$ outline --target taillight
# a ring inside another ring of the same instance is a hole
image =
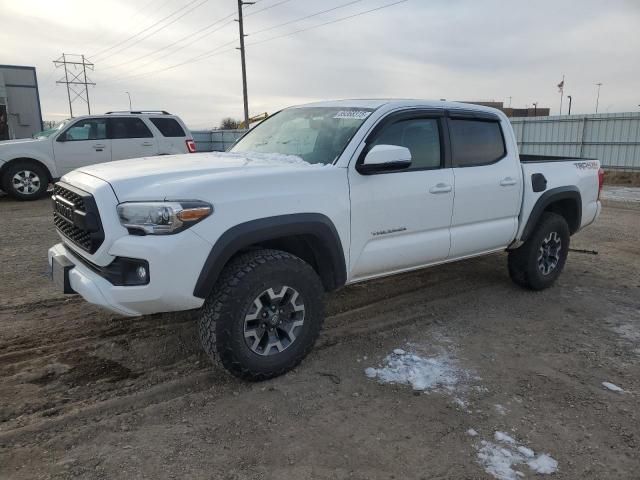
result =
[[[189,153],[195,153],[196,151],[196,145],[194,141],[195,140],[189,139],[186,140],[186,145]]]
[[[600,194],[603,188],[604,180],[605,173],[603,168],[600,168],[598,172],[598,183],[599,181],[598,190],[598,201],[600,198]]]

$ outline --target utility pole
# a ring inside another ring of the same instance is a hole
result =
[[[532,103],[534,107],[534,117],[537,116],[537,108],[538,102],[534,102]]]
[[[248,101],[247,86],[246,69],[244,36],[243,13],[243,5],[251,5],[256,2],[246,2],[242,0],[238,0],[238,17],[237,21],[239,25],[239,29],[240,45],[239,49],[241,54],[242,80],[243,84],[244,119],[245,128],[249,128],[249,116]]]
[[[572,98],[572,97],[573,96],[569,95],[567,97],[569,100],[568,111],[568,115],[571,115]]]
[[[512,96],[507,97],[509,98],[509,103],[508,108],[511,108],[512,98]]]
[[[58,84],[66,84],[70,115],[73,119],[73,102],[79,99],[83,101],[87,104],[88,113],[91,114],[90,102],[88,90],[88,85],[96,85],[87,76],[87,69],[94,71],[94,64],[87,61],[84,55],[68,54],[63,53],[61,57],[53,62],[56,68],[64,67],[64,77],[55,82]]]
[[[597,89],[597,95],[596,104],[595,113],[598,113],[599,101],[600,91],[602,85],[604,85],[600,82],[595,84],[598,88]]]
[[[124,92],[128,95],[129,103],[129,111],[133,110],[132,109],[132,104],[131,99],[130,92],[126,91],[128,92]]]

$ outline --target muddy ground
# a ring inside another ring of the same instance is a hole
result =
[[[483,441],[492,441],[496,431],[505,432],[533,450],[551,455],[558,463],[557,479],[638,479],[640,465],[640,204],[608,203],[598,223],[573,237],[573,248],[599,251],[599,255],[571,252],[565,272],[553,289],[536,293],[518,289],[508,278],[504,253],[350,287],[328,295],[328,317],[317,348],[294,372],[274,380],[255,384],[243,383],[212,367],[200,351],[191,314],[124,318],[100,311],[77,298],[58,295],[46,277],[46,249],[56,241],[48,200],[20,204],[4,197],[0,204],[0,479],[66,478],[357,479],[463,479],[492,478],[477,456]],[[410,386],[383,384],[364,375],[365,368],[382,366],[385,357],[398,347],[427,356],[445,352],[466,375],[456,388],[417,393]],[[601,386],[605,380],[623,388],[618,394]],[[536,475],[523,464],[519,467],[525,479]]]

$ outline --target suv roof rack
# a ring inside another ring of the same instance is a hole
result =
[[[164,110],[138,110],[134,111],[111,111],[104,113],[107,114],[156,114],[171,115],[170,113]]]

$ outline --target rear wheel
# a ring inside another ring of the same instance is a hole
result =
[[[510,276],[515,283],[523,287],[538,290],[547,288],[553,284],[560,274],[565,264],[569,250],[570,232],[566,220],[560,215],[549,212],[545,212],[531,236],[522,246],[509,252],[508,263]]]
[[[233,374],[241,378],[255,381],[269,379],[283,374],[297,366],[312,348],[317,338],[324,318],[323,287],[315,271],[301,259],[285,252],[265,249],[249,252],[238,256],[225,268],[210,297],[206,300],[201,312],[199,324],[200,337],[205,350],[214,361],[219,362]]]
[[[41,198],[46,195],[50,177],[46,169],[34,162],[26,161],[18,161],[6,168],[1,180],[3,190],[9,195],[19,200],[35,200]]]

